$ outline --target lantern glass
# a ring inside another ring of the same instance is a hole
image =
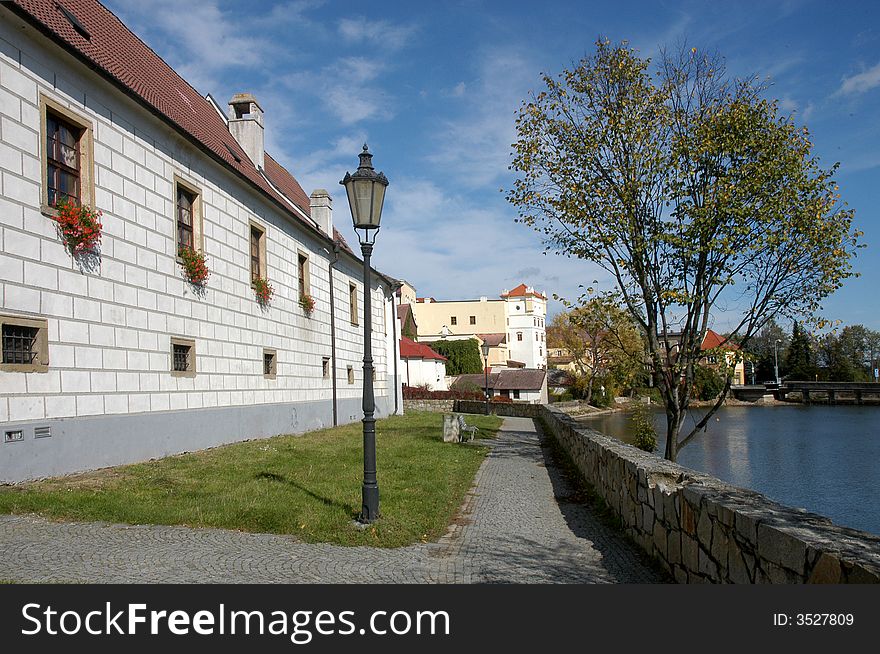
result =
[[[378,227],[374,222],[374,217],[372,214],[374,181],[370,179],[355,179],[353,184],[354,202],[352,206],[355,210],[356,216],[353,216],[355,229]]]

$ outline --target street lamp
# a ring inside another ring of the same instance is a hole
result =
[[[345,187],[352,215],[353,225],[361,245],[364,265],[364,347],[363,370],[363,413],[364,478],[362,489],[362,508],[359,521],[366,524],[374,522],[379,516],[379,494],[376,471],[375,404],[373,385],[373,363],[371,351],[372,328],[371,323],[371,274],[370,259],[380,223],[386,188],[389,183],[383,173],[376,173],[371,162],[372,156],[365,143],[359,158],[359,167],[354,174],[347,173],[340,183]]]
[[[781,339],[776,339],[774,343],[774,365],[775,379],[777,387],[781,384],[778,367],[778,346],[781,342]]]
[[[489,401],[488,378],[488,358],[490,347],[488,343],[484,341],[481,346],[481,348],[484,360],[485,388],[485,412],[487,416],[489,413]]]

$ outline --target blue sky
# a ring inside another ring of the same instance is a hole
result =
[[[308,193],[323,186],[335,197],[334,221],[351,243],[356,243],[339,179],[356,165],[361,143],[368,141],[376,164],[391,180],[374,256],[377,268],[413,283],[420,294],[442,299],[492,297],[522,281],[548,293],[575,298],[578,286],[604,277],[588,263],[545,254],[536,232],[513,222],[516,213],[498,190],[508,187],[514,112],[531,90],[539,90],[541,72],[556,73],[592,51],[595,38],[626,39],[646,57],[684,38],[690,46],[719,51],[732,73],[770,78],[772,95],[813,133],[817,153],[826,167],[839,160],[841,195],[856,211],[856,222],[868,246],[854,262],[862,277],[850,281],[825,303],[825,316],[880,330],[880,217],[880,3],[797,0],[778,2],[552,2],[351,2],[312,0],[281,2],[190,0],[182,14],[178,0],[104,0],[108,7],[202,93],[211,93],[223,106],[235,91],[255,93],[265,111],[267,150],[291,170]]]

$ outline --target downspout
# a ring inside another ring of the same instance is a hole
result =
[[[334,241],[332,251],[334,258],[330,261],[329,268],[330,328],[331,326],[331,366],[333,427],[338,426],[337,386],[336,345],[335,312],[334,287],[333,270],[339,259],[339,244]]]
[[[400,346],[396,330],[397,321],[397,317],[395,305],[395,291],[392,287],[391,292],[391,300],[392,310],[391,315],[392,319],[393,339],[393,360],[394,374],[393,381],[394,385],[393,390],[395,410],[393,414],[397,415],[399,410],[399,404],[398,393],[399,389],[398,370],[398,362]]]

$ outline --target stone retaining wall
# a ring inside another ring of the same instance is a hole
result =
[[[542,405],[536,404],[513,402],[489,402],[490,410],[493,414],[500,416],[537,418],[542,416]],[[481,401],[463,400],[456,400],[454,406],[456,412],[465,413],[484,414],[486,403]]]
[[[412,411],[424,411],[446,413],[452,412],[455,401],[451,399],[447,400],[421,399],[404,399],[403,405],[404,409],[404,413]]]
[[[626,532],[681,583],[880,583],[880,536],[835,525],[827,518],[782,505],[754,491],[737,488],[712,477],[675,464],[579,425],[569,416],[555,407],[537,406],[544,428],[556,437],[590,485],[618,515]]]

